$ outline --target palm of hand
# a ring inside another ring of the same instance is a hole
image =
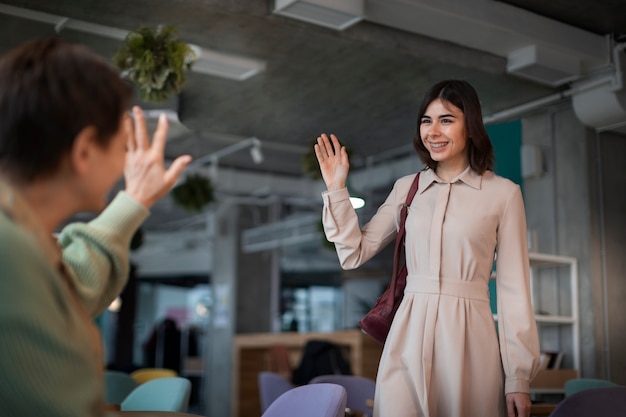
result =
[[[325,134],[318,137],[318,142],[315,146],[315,151],[324,182],[329,190],[337,189],[345,187],[345,183],[349,170],[349,163],[347,153],[345,147],[340,145],[336,137],[332,134],[330,140]]]

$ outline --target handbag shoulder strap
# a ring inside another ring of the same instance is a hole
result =
[[[399,228],[394,249],[394,259],[391,286],[393,293],[395,293],[396,281],[397,276],[402,264],[402,257],[405,234],[405,224],[408,213],[408,208],[411,204],[418,189],[420,173],[418,172],[415,177],[407,196],[406,201],[401,208]]]
[[[419,182],[420,172],[418,172],[415,177],[413,181],[410,189],[407,196],[406,202],[406,206],[410,206],[417,191],[419,186]]]
[[[420,173],[418,172],[415,177],[410,188],[405,202],[401,209],[400,217],[400,221],[397,239],[404,239],[405,226],[406,218],[408,214],[408,208],[411,204],[415,195],[417,192],[419,185],[419,181]]]

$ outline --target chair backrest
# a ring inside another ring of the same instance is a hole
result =
[[[119,371],[110,370],[106,370],[104,374],[105,382],[105,402],[109,404],[121,404],[124,399],[138,386],[138,383],[127,373]]]
[[[373,415],[373,403],[375,391],[375,381],[365,377],[350,375],[324,375],[313,378],[309,383],[333,383],[343,386],[347,392],[347,407],[352,410],[362,413],[369,416]]]
[[[122,411],[167,411],[186,412],[188,408],[191,390],[191,384],[188,379],[180,377],[169,377],[150,380],[138,386],[125,398],[120,407]]]
[[[321,383],[305,385],[293,388],[279,396],[263,414],[262,417],[283,417],[287,416],[310,417],[344,417],[347,398],[346,390],[342,386],[335,384],[330,384]]]
[[[617,386],[617,384],[607,380],[587,378],[577,378],[566,381],[564,385],[565,396],[567,397],[577,392],[588,389],[612,386]]]
[[[261,413],[265,412],[270,405],[281,395],[287,391],[296,387],[287,379],[278,373],[264,371],[258,374],[259,395],[261,404]]]
[[[550,415],[550,417],[586,417],[590,416],[597,417],[614,417],[619,415],[623,415],[626,408],[626,387],[620,386],[610,386],[608,387],[594,388],[583,390],[566,397],[561,401]]]
[[[178,376],[177,372],[171,369],[163,368],[143,368],[133,371],[130,375],[138,384],[142,384],[153,379],[169,377],[174,377]]]

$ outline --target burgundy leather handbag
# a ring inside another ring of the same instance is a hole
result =
[[[406,201],[401,210],[399,228],[395,243],[393,271],[391,282],[384,292],[377,300],[375,306],[360,320],[359,325],[363,331],[382,344],[384,344],[394,317],[399,305],[402,300],[406,283],[407,274],[406,259],[404,255],[405,225],[408,209],[417,191],[419,183],[419,172],[415,178],[408,193]]]

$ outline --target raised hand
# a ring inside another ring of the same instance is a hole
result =
[[[185,167],[190,163],[192,158],[188,155],[180,156],[166,170],[164,166],[164,153],[168,127],[167,119],[163,114],[159,118],[157,128],[150,144],[143,111],[136,105],[133,109],[134,127],[130,117],[127,122],[129,130],[125,170],[124,171],[127,193],[148,208],[168,193]]]
[[[325,133],[317,138],[317,144],[314,145],[315,153],[319,164],[323,179],[329,191],[334,191],[346,187],[346,181],[349,170],[349,162],[346,148],[340,144],[337,138],[334,134],[330,134],[330,139]]]

